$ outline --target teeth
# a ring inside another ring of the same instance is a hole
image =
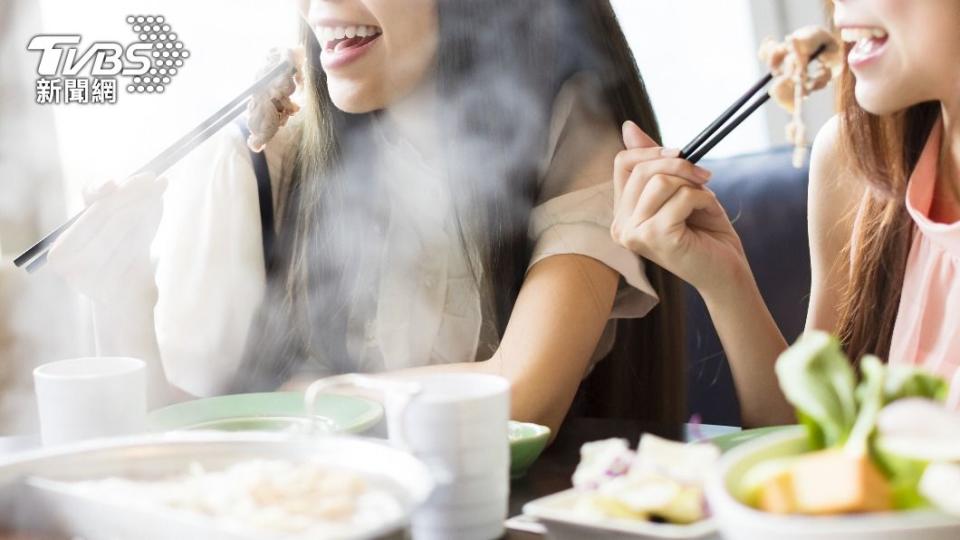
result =
[[[316,28],[317,37],[324,45],[326,49],[333,49],[337,44],[336,42],[346,39],[371,37],[383,33],[379,28],[374,26],[352,25],[352,26],[335,27],[325,26]]]
[[[879,28],[843,28],[841,31],[841,39],[845,42],[857,42],[862,40],[875,39],[873,38],[880,39],[886,37],[887,33],[883,30]]]

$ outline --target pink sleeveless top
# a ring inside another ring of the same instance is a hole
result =
[[[938,124],[929,138],[909,182],[906,199],[907,210],[917,226],[908,257],[901,299],[890,351],[890,362],[918,365],[954,381],[954,391],[960,390],[960,293],[960,221],[949,224],[935,222],[929,217],[936,186],[943,125]]]

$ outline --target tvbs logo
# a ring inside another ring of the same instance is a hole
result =
[[[127,92],[144,94],[163,93],[190,54],[163,16],[145,15],[130,15],[126,20],[138,37],[137,41],[125,46],[117,42],[98,41],[86,46],[82,45],[82,36],[75,34],[48,34],[33,36],[26,49],[40,54],[37,70],[38,76],[36,90],[38,104],[103,103],[116,103],[118,90],[118,78],[124,78]]]

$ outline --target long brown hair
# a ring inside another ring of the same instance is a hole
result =
[[[855,77],[846,65],[838,87],[838,101],[841,135],[841,151],[848,159],[855,175],[868,183],[856,217],[853,236],[847,250],[851,263],[850,278],[842,299],[837,330],[850,358],[859,358],[865,354],[874,354],[887,359],[900,302],[906,263],[914,227],[905,206],[906,189],[909,179],[940,112],[940,104],[935,102],[919,104],[891,115],[880,116],[869,113],[857,103],[855,93]]]
[[[616,126],[630,118],[658,140],[659,131],[651,104],[632,55],[608,0],[438,0],[439,44],[435,75],[442,103],[449,105],[440,115],[440,129],[449,145],[446,168],[462,245],[481,291],[492,291],[494,299],[490,310],[501,337],[521,286],[533,248],[527,236],[530,213],[538,197],[540,159],[546,149],[551,108],[563,82],[576,73],[591,71],[602,83],[596,100],[608,109]],[[351,151],[371,144],[368,127],[374,115],[348,115],[333,106],[318,58],[321,50],[310,28],[306,28],[308,106],[304,113],[302,141],[281,227],[276,271],[269,279],[268,295],[248,344],[247,361],[237,383],[238,389],[274,387],[318,358],[341,372],[356,369],[347,358],[345,343],[347,313],[358,307],[357,293],[365,288],[357,276],[370,261],[355,246],[384,240],[369,223],[382,218],[382,208],[366,204],[377,196],[381,180],[366,160],[351,159]],[[606,414],[668,420],[683,418],[682,299],[677,279],[649,263],[647,275],[661,298],[661,307],[643,319],[619,321],[616,349],[591,379],[603,382],[594,401]],[[500,94],[497,76],[522,89],[522,96]],[[518,109],[515,98],[519,97],[525,107]]]

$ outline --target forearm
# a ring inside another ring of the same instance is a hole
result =
[[[592,258],[575,255],[562,255],[548,258],[536,264],[529,272],[513,310],[505,333],[495,354],[485,361],[422,367],[390,374],[394,376],[413,373],[472,372],[501,375],[511,382],[511,418],[546,425],[556,432],[566,415],[582,380],[589,368],[591,358],[610,315],[619,280],[619,274]]]
[[[736,278],[720,290],[702,294],[730,365],[740,404],[741,419],[745,427],[791,423],[795,418],[791,408],[780,391],[774,370],[775,361],[786,348],[787,344],[762,298],[748,265],[744,263]]]

